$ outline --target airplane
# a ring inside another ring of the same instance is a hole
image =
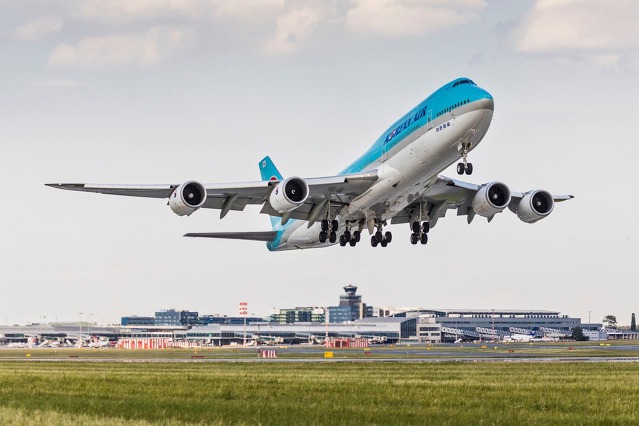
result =
[[[271,251],[327,247],[335,244],[355,246],[360,242],[362,231],[368,230],[372,247],[386,247],[392,240],[392,232],[383,230],[389,224],[409,224],[411,244],[427,244],[429,231],[448,210],[456,209],[457,215],[466,215],[469,225],[478,214],[490,222],[494,216],[508,208],[526,223],[534,223],[547,217],[554,210],[554,203],[572,199],[573,195],[555,195],[540,189],[514,193],[504,183],[496,181],[482,184],[469,183],[440,175],[442,171],[457,161],[457,174],[472,175],[474,165],[468,161],[469,153],[479,145],[491,124],[494,108],[494,100],[490,93],[468,78],[458,78],[441,87],[394,123],[379,137],[367,151],[335,176],[304,178],[292,176],[284,179],[268,155],[259,164],[262,181],[216,184],[205,184],[192,180],[179,184],[145,185],[118,185],[65,183],[45,185],[59,189],[136,197],[164,198],[173,212],[180,216],[188,216],[201,208],[219,209],[221,220],[231,211],[243,211],[247,205],[263,205],[260,212],[271,216],[272,230],[263,232],[221,232],[187,233],[185,237],[218,238],[263,241]]]

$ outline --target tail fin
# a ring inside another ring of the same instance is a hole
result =
[[[284,179],[272,161],[269,156],[267,156],[261,160],[259,164],[260,169],[261,179],[265,181],[277,180],[280,181]],[[278,217],[270,216],[272,227],[275,227],[281,219]]]
[[[261,160],[260,164],[260,168],[261,178],[263,181],[278,180],[283,180],[282,176],[268,155],[265,158]]]

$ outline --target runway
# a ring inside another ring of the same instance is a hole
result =
[[[0,351],[0,361],[54,363],[59,362],[82,363],[348,363],[552,363],[590,363],[601,362],[634,363],[639,361],[639,344],[625,341],[609,343],[560,343],[510,344],[493,343],[481,344],[466,344],[375,346],[368,348],[331,349],[320,346],[272,346],[260,348],[254,347],[209,347],[185,349],[167,349],[147,350],[47,348],[16,349],[7,347]],[[276,350],[277,358],[262,358],[257,355],[260,349]]]

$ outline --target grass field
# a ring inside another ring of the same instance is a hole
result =
[[[158,363],[60,362],[50,363],[1,361],[0,366],[0,424],[387,424],[639,424],[639,364],[633,363],[390,363]]]

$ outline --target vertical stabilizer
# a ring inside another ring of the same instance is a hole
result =
[[[267,156],[261,160],[259,164],[261,179],[264,181],[268,181],[275,180],[279,181],[283,180],[282,176],[272,161],[269,156]],[[270,216],[271,223],[273,228],[281,221],[279,217]]]
[[[264,181],[277,180],[283,180],[282,176],[268,155],[264,159],[262,159],[259,166],[260,166],[261,179]]]

